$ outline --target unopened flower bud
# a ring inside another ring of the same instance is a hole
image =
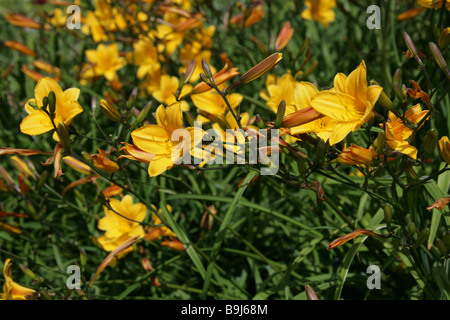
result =
[[[104,99],[101,99],[100,101],[100,105],[102,113],[109,119],[113,121],[118,122],[122,120],[120,112],[111,104],[111,103]]]
[[[206,60],[202,59],[202,68],[205,74],[209,81],[213,82],[213,77],[212,72],[209,65]]]
[[[443,240],[439,238],[437,238],[436,241],[436,246],[438,249],[440,254],[445,257],[445,255],[446,257],[448,252]]]
[[[393,76],[392,83],[392,89],[396,97],[403,103],[406,101],[406,96],[402,88],[402,74],[401,69],[397,69],[394,74]]]
[[[450,27],[448,27],[441,31],[438,42],[438,45],[441,50],[443,50],[447,47],[450,42]]]
[[[180,78],[180,87],[186,83],[188,83],[193,74],[195,70],[196,65],[196,61],[194,58],[189,64],[186,69],[185,71]]]
[[[273,68],[282,60],[283,56],[282,54],[277,52],[268,57],[253,67],[248,71],[236,82],[231,85],[227,88],[227,92],[231,91],[235,87],[238,85],[247,83],[252,82],[271,70]]]
[[[394,109],[394,105],[390,98],[387,95],[384,90],[383,90],[380,95],[377,102],[386,110],[392,110]],[[369,83],[372,85],[380,85],[375,81],[373,80]]]
[[[26,266],[22,264],[19,264],[19,267],[24,274],[30,278],[34,280],[39,280],[39,278]]]
[[[131,108],[136,100],[137,98],[138,92],[138,88],[135,87],[132,91],[127,102],[126,107],[127,109],[131,109]]]
[[[66,126],[63,122],[60,122],[58,125],[57,129],[57,133],[59,137],[61,143],[66,153],[70,153],[71,142],[70,137],[68,130]]]
[[[286,109],[286,104],[285,100],[282,100],[279,105],[277,111],[277,112],[275,123],[275,127],[273,128],[279,128],[281,125],[282,124]]]
[[[409,237],[413,239],[416,235],[416,226],[414,222],[413,222],[408,225],[408,231]]]
[[[439,146],[438,151],[439,149],[439,153],[443,160],[447,162],[447,164],[450,164],[450,142],[448,137],[447,136],[443,136],[439,141]]]
[[[392,215],[392,206],[388,204],[387,203],[384,207],[384,219],[386,223],[386,225],[389,230],[391,229]]]
[[[84,272],[86,264],[87,264],[87,254],[85,249],[83,248],[81,249],[80,250],[80,263],[82,272]]]
[[[429,228],[425,228],[419,233],[417,241],[414,243],[413,248],[415,249],[419,247],[423,244],[425,243],[425,242],[428,238],[430,234],[430,232]]]
[[[424,139],[424,152],[423,156],[426,157],[431,155],[434,151],[437,145],[438,137],[438,133],[436,129],[432,128],[430,129],[429,129]]]
[[[413,180],[417,180],[418,178],[417,174],[414,169],[412,165],[411,164],[407,164],[405,168],[406,175],[411,179]]]
[[[431,42],[429,43],[430,49],[431,51],[434,58],[434,59],[440,68],[446,75],[449,80],[450,78],[450,72],[447,64],[444,58],[443,57],[441,52],[439,48],[435,43]]]
[[[192,113],[191,113],[188,111],[184,111],[183,113],[184,117],[191,127],[194,127],[195,123],[195,118]]]
[[[404,32],[403,34],[404,40],[409,51],[414,58],[420,66],[423,66],[423,63],[420,58],[417,50],[412,39],[411,38],[408,33]]]
[[[143,122],[146,118],[150,110],[152,105],[151,100],[150,102],[146,104],[142,110],[140,112],[136,120],[137,123],[139,124]]]
[[[319,300],[319,298],[316,293],[314,289],[309,285],[306,285],[305,287],[306,295],[308,300]]]
[[[261,115],[257,114],[255,116],[255,122],[259,129],[261,129],[265,128],[265,124],[263,118],[262,119]]]
[[[376,146],[376,151],[378,156],[382,154],[384,151],[386,143],[386,138],[384,130],[383,132],[379,132],[377,139]]]

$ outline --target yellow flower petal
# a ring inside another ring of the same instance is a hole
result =
[[[172,168],[174,164],[171,158],[171,154],[167,154],[169,155],[156,155],[152,160],[149,166],[148,172],[151,177],[159,175],[164,172]]]

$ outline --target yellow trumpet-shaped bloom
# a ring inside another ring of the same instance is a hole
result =
[[[305,3],[307,8],[301,13],[301,17],[306,20],[310,20],[312,19],[317,21],[326,27],[328,27],[329,23],[333,22],[335,19],[335,13],[332,9],[336,6],[336,0],[306,0]]]
[[[3,273],[4,273],[5,281],[3,287],[3,293],[0,293],[0,300],[25,300],[33,295],[36,291],[32,289],[22,286],[14,282],[11,276],[12,269],[11,259],[6,259],[4,266]]]
[[[406,140],[412,135],[413,129],[409,128],[403,123],[402,119],[398,118],[391,112],[389,112],[389,121],[385,123],[384,127],[385,129],[386,143],[394,150],[407,155],[415,160],[417,156],[417,149],[411,145]],[[413,124],[417,124],[425,117],[427,112],[426,110],[422,110],[420,104],[418,104],[408,109],[405,113],[405,117]]]
[[[179,87],[179,78],[165,74],[160,77],[160,85],[158,89],[153,91],[152,95],[157,101],[166,105],[170,105],[176,102],[176,98],[174,94],[176,93]],[[180,97],[191,91],[193,85],[185,84],[180,93]],[[181,101],[182,112],[189,110],[189,104],[185,101]]]
[[[283,99],[286,103],[286,110],[285,114],[287,115],[298,110],[295,106],[295,98],[294,94],[296,86],[299,84],[289,72],[278,78],[271,74],[267,76],[266,81],[266,88],[260,92],[260,97],[266,101],[266,105],[276,114],[278,107]]]
[[[117,44],[114,43],[109,45],[99,44],[96,49],[86,50],[85,54],[88,60],[91,64],[83,73],[83,77],[90,78],[100,76],[104,76],[107,80],[112,81],[117,77],[116,72],[122,68],[127,64],[126,59],[120,56],[118,49]]]
[[[125,195],[121,201],[114,198],[110,198],[110,208],[104,206],[104,212],[105,216],[98,221],[98,228],[103,231],[105,231],[104,235],[100,236],[97,240],[102,246],[105,251],[112,251],[124,242],[136,236],[142,237],[146,235],[143,228],[139,222],[143,221],[147,213],[147,209],[145,205],[141,203],[133,203],[133,198],[129,195]],[[127,252],[132,250],[131,246]]]
[[[320,113],[336,121],[329,138],[330,145],[333,145],[343,140],[349,133],[357,130],[374,116],[373,108],[379,97],[383,89],[377,85],[368,86],[366,66],[363,60],[358,67],[347,76],[341,73],[336,75],[334,81],[334,88],[332,89],[320,92],[311,99],[311,106]]]
[[[317,119],[303,125],[298,126],[290,128],[290,133],[293,134],[315,133],[322,139],[327,142],[331,135],[333,128],[337,124],[337,120],[326,116]],[[307,82],[300,82],[296,88],[294,92],[295,104],[296,109],[299,110],[305,109],[311,106],[311,101],[313,97],[317,95],[319,91],[314,84]]]
[[[175,103],[166,108],[161,104],[156,111],[156,118],[157,124],[153,124],[147,125],[133,131],[131,135],[134,143],[137,147],[145,152],[156,155],[151,159],[148,171],[150,176],[156,176],[172,168],[178,160],[188,155],[185,151],[190,152],[197,144],[201,143],[203,132],[200,128],[189,127],[184,129],[182,111],[180,103]]]
[[[349,147],[344,148],[342,152],[336,160],[338,163],[350,165],[366,165],[372,163],[373,158],[377,156],[376,152],[372,146],[368,149],[366,149],[355,144],[353,144]]]
[[[63,123],[67,126],[69,126],[72,120],[77,115],[84,111],[77,100],[81,91],[77,88],[71,88],[64,91],[62,89],[55,80],[45,77],[38,81],[35,87],[35,98],[28,100],[25,106],[25,109],[28,114],[22,121],[20,125],[21,132],[30,135],[38,135],[49,131],[55,129],[49,116],[43,109],[42,111],[44,97],[48,97],[51,90],[55,93],[56,100],[56,104],[53,122],[57,127],[59,123]],[[53,136],[54,140],[59,140],[56,131]],[[46,111],[49,112],[49,106],[47,106]],[[34,109],[31,104],[35,105]]]

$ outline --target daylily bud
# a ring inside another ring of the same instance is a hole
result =
[[[379,132],[377,139],[376,149],[377,153],[378,156],[382,154],[383,153],[385,148],[386,140],[385,132]]]
[[[26,266],[22,264],[19,264],[19,267],[24,274],[30,278],[34,280],[39,280],[39,278]]]
[[[289,21],[285,23],[283,27],[280,31],[276,40],[275,45],[275,49],[276,51],[280,51],[284,48],[286,47],[293,35],[294,31],[294,29],[290,27],[292,26],[291,25]]]
[[[413,180],[417,180],[418,178],[417,174],[414,169],[412,165],[408,163],[405,168],[405,172],[408,177]]]
[[[414,43],[408,33],[404,32],[403,34],[404,40],[409,51],[414,58],[420,66],[423,66],[423,63],[420,58],[417,50],[414,44]]]
[[[40,176],[39,179],[38,185],[37,188],[37,192],[39,193],[45,183],[46,183],[48,175],[47,171],[43,171]]]
[[[66,153],[70,153],[71,142],[69,133],[65,124],[61,122],[58,125],[57,129],[57,133],[59,137],[61,143]]]
[[[212,87],[212,83],[209,80],[209,79],[205,74],[201,73],[200,72],[199,76],[203,82],[205,82],[208,86]]]
[[[386,223],[386,225],[389,230],[391,229],[392,215],[392,206],[388,204],[387,203],[384,207],[384,219]]]
[[[408,225],[408,233],[411,239],[413,239],[416,235],[416,227],[415,222],[414,224],[413,222]]]
[[[212,72],[209,65],[206,60],[202,59],[202,68],[205,73],[205,74],[209,81],[213,82],[213,79]]]
[[[49,112],[52,119],[54,118],[56,109],[56,96],[54,92],[52,91],[50,91],[48,95],[48,102]]]
[[[284,117],[283,121],[281,125],[282,127],[286,128],[290,128],[302,125],[308,123],[324,116],[324,115],[320,113],[313,108],[311,107],[307,107],[292,113]]]
[[[414,243],[413,248],[415,249],[419,247],[420,246],[425,243],[425,242],[428,238],[430,234],[430,232],[429,228],[425,228],[419,233],[417,241]]]
[[[450,79],[450,72],[447,64],[444,58],[443,57],[441,52],[436,44],[432,42],[429,43],[430,49],[431,51],[434,58],[434,59],[438,65],[444,72],[449,79]]]
[[[275,127],[273,128],[279,128],[281,125],[282,124],[286,109],[286,104],[285,100],[282,100],[279,105],[277,111],[277,112],[275,123]]]
[[[402,74],[401,69],[397,69],[394,74],[393,76],[392,83],[392,89],[396,97],[403,103],[406,101],[406,95],[405,95],[403,90],[402,89],[402,80],[401,78]]]
[[[319,300],[319,299],[315,291],[310,285],[306,285],[305,287],[306,295],[308,300]]]
[[[438,133],[436,129],[432,128],[430,129],[429,129],[424,139],[424,152],[423,156],[426,157],[432,154],[435,149],[437,145],[438,137]]]
[[[82,173],[86,175],[92,175],[94,172],[88,165],[77,159],[71,156],[67,156],[63,158],[63,162],[70,167],[78,172]]]
[[[195,70],[196,66],[196,61],[194,58],[189,64],[186,69],[182,76],[180,78],[180,86],[181,88],[182,84],[188,83]]]
[[[195,118],[189,111],[185,111],[183,112],[184,116],[184,117],[191,127],[194,127],[195,122]]]
[[[302,157],[298,157],[297,160],[297,165],[299,172],[303,179],[305,177],[308,171],[309,167],[306,159]]]
[[[447,257],[447,249],[443,240],[439,238],[436,238],[436,245],[438,249],[440,254],[445,257],[446,255]]]
[[[132,91],[127,102],[126,107],[128,109],[130,109],[133,105],[136,100],[138,93],[138,88],[135,87]]]
[[[438,151],[439,149],[439,153],[443,160],[447,162],[447,164],[450,164],[450,142],[448,137],[447,136],[443,136],[439,141],[439,146]]]
[[[111,103],[104,99],[101,99],[100,101],[100,105],[102,113],[109,119],[113,121],[117,122],[121,121],[121,115],[120,113]]]
[[[231,91],[232,89],[238,85],[248,83],[257,79],[263,75],[268,72],[273,68],[281,61],[283,57],[282,53],[274,53],[259,63],[248,71],[236,82],[231,85],[227,88],[227,92]]]
[[[34,179],[34,174],[30,169],[25,161],[20,158],[16,156],[12,156],[11,159],[12,162],[15,167],[22,173],[27,177],[33,177]]]
[[[383,108],[389,111],[394,109],[394,105],[390,98],[387,95],[383,89],[377,101]],[[377,82],[372,80],[370,83],[372,85],[379,85]]]
[[[27,103],[29,104],[28,105],[32,107],[33,109],[38,110],[40,109],[36,103],[32,101],[31,101]]]
[[[448,27],[441,31],[438,42],[438,45],[441,50],[443,50],[447,47],[450,42],[450,27]]]
[[[265,124],[263,118],[262,119],[261,115],[257,114],[255,116],[255,122],[259,129],[263,129],[265,126]]]
[[[18,42],[14,41],[5,41],[3,44],[8,47],[12,49],[27,55],[31,56],[36,57],[37,53],[32,50],[26,46]]]
[[[43,99],[42,104],[42,109],[46,110],[48,105],[48,98],[46,95]]]
[[[137,123],[139,124],[143,122],[146,118],[151,108],[152,102],[151,104],[151,100],[150,102],[146,104],[139,114],[139,115],[136,120]]]
[[[86,251],[83,247],[81,250],[80,248],[80,263],[82,272],[84,272],[87,261],[87,256]]]

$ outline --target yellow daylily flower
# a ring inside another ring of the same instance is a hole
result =
[[[201,142],[203,135],[203,131],[199,128],[190,127],[176,132],[190,135],[189,140],[183,138],[177,141],[172,141],[172,136],[175,130],[183,129],[183,119],[181,105],[180,103],[175,103],[166,108],[161,104],[156,111],[156,117],[157,125],[153,124],[147,125],[133,131],[131,135],[134,143],[137,147],[145,152],[156,155],[151,159],[148,171],[150,176],[156,176],[172,168],[176,162],[187,154],[180,155],[180,152],[187,149],[190,152],[195,146]]]
[[[192,101],[197,108],[198,109],[206,112],[215,116],[224,115],[228,110],[226,103],[219,93],[215,91],[209,91],[198,94],[191,95]],[[230,105],[233,110],[238,107],[241,102],[242,102],[243,96],[237,93],[227,94],[227,99]],[[218,88],[222,90],[223,86],[221,86]],[[205,120],[201,118],[197,120]]]
[[[136,236],[142,237],[146,236],[144,230],[140,222],[144,220],[147,213],[147,209],[145,205],[138,202],[133,204],[133,199],[130,195],[126,195],[120,200],[113,198],[109,198],[109,204],[112,210],[105,206],[103,207],[105,216],[98,221],[98,228],[103,231],[105,231],[104,235],[100,236],[97,240],[101,245],[105,251],[112,251],[124,242]],[[132,251],[132,247],[131,247],[121,254]]]
[[[285,116],[298,110],[295,106],[295,98],[294,93],[295,89],[299,83],[294,78],[289,72],[280,77],[277,77],[271,74],[267,76],[266,81],[266,88],[260,92],[260,97],[266,101],[266,105],[275,113],[277,113],[278,107],[282,100],[286,101],[286,109]]]
[[[35,290],[22,286],[14,282],[11,276],[12,268],[11,259],[7,258],[5,262],[3,271],[5,279],[5,282],[3,286],[3,293],[0,293],[0,300],[27,300],[28,297],[32,297],[36,292]]]
[[[301,17],[306,20],[310,20],[312,19],[317,21],[326,27],[328,27],[329,23],[333,22],[335,19],[335,13],[332,9],[336,6],[336,0],[306,0],[305,3],[307,8],[301,13]]]
[[[85,71],[83,71],[83,78],[93,78],[99,76],[104,76],[107,80],[112,81],[117,77],[116,71],[120,70],[122,68],[127,64],[126,59],[120,56],[119,53],[118,48],[116,43],[114,43],[109,45],[99,44],[96,49],[85,50],[85,54],[91,65],[87,67]]]
[[[22,121],[20,125],[20,132],[30,135],[38,135],[49,131],[55,129],[49,116],[45,111],[33,108],[30,103],[36,104],[38,108],[42,108],[44,97],[48,97],[51,90],[55,93],[56,101],[55,115],[53,121],[57,127],[59,123],[63,123],[68,127],[74,117],[83,112],[82,106],[77,102],[80,92],[79,88],[70,88],[64,91],[62,89],[55,80],[45,77],[38,81],[35,87],[35,98],[28,100],[25,106],[25,109],[28,114]],[[52,137],[59,142],[59,139],[56,130]],[[49,106],[47,106],[47,112],[49,112]]]
[[[358,67],[347,76],[341,73],[337,74],[334,79],[334,88],[329,90],[319,92],[311,100],[311,106],[320,113],[327,116],[332,119],[336,120],[336,123],[332,130],[329,140],[331,146],[343,140],[349,133],[357,130],[374,116],[373,108],[379,97],[383,89],[377,85],[368,86],[366,75],[367,75],[366,66],[363,60]]]
[[[176,98],[174,94],[179,88],[179,79],[175,76],[171,76],[166,74],[161,76],[160,81],[160,85],[158,89],[153,91],[152,95],[157,101],[166,105],[170,105],[176,102]],[[192,90],[192,86],[186,83],[181,91],[180,96],[184,95]],[[189,105],[184,99],[181,103],[182,111],[186,111],[189,110]]]
[[[140,39],[140,40],[133,44],[134,51],[127,54],[127,59],[129,62],[139,66],[137,73],[137,77],[140,79],[144,78],[149,72],[153,72],[157,69],[160,69],[160,64],[158,60],[158,52],[156,46],[152,43],[144,39]]]
[[[413,129],[406,127],[403,122],[402,119],[398,118],[391,112],[389,112],[389,121],[384,124],[385,133],[386,139],[386,143],[394,150],[407,155],[415,160],[417,157],[417,149],[408,143],[407,139],[412,135]],[[408,109],[405,113],[405,117],[413,124],[417,124],[426,116],[427,112],[426,110],[422,110],[420,104],[418,104]]]
[[[163,237],[172,237],[176,238],[176,234],[170,229],[164,225],[161,226],[153,227],[146,233],[145,238],[145,239],[150,241],[154,241]],[[163,224],[160,218],[159,218],[154,212],[152,216],[154,220],[151,222],[155,225],[159,225]],[[159,208],[158,212],[160,216],[164,216],[163,214],[163,210]],[[166,205],[169,212],[172,212],[172,208],[170,205]],[[152,205],[155,210],[157,208]]]
[[[337,122],[338,121],[327,116],[323,116],[306,124],[290,128],[290,132],[292,135],[310,133],[314,132],[322,139],[327,142],[331,135],[333,129]],[[311,107],[311,101],[313,97],[317,95],[319,91],[315,85],[311,83],[307,82],[300,82],[296,88],[294,92],[295,104],[297,110],[305,109]]]

